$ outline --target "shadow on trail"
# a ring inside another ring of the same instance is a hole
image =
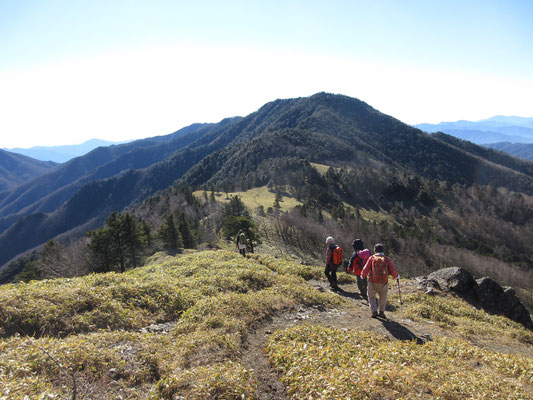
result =
[[[346,291],[340,288],[338,288],[335,292],[339,295],[345,297],[358,300],[364,300],[364,299],[359,293],[351,292]]]
[[[395,321],[390,320],[380,320],[385,328],[390,332],[393,337],[399,340],[406,341],[416,341],[416,343],[420,345],[425,343],[425,341],[416,335],[407,328],[399,323]]]

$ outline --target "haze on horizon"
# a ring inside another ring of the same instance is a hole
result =
[[[212,1],[102,1],[31,0],[14,2],[0,0],[0,148],[60,145],[81,143],[91,138],[118,141],[168,134],[194,122],[217,122],[223,118],[251,113],[267,102],[280,98],[301,97],[324,91],[356,97],[383,112],[410,124],[463,120],[478,120],[497,115],[533,116],[533,25],[533,3],[525,1],[456,1],[438,2],[385,0],[377,2],[361,1],[239,1],[220,2]]]

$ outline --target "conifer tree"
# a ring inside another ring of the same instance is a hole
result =
[[[138,267],[139,255],[143,248],[140,238],[140,234],[135,220],[129,213],[121,214],[114,212],[107,218],[105,226],[90,232],[86,235],[91,239],[89,246],[91,257],[92,269],[96,272],[107,272],[112,270],[112,268],[118,264],[121,272],[125,271],[127,267]]]
[[[121,218],[121,233],[123,236],[123,241],[125,249],[127,253],[127,257],[133,268],[137,268],[140,255],[141,250],[142,252],[142,243],[140,237],[139,229],[135,220],[129,213],[125,213]]]
[[[196,244],[196,241],[189,223],[184,213],[180,213],[178,219],[178,231],[181,236],[184,248],[195,248]]]
[[[151,249],[153,243],[152,232],[151,234],[152,228],[145,220],[142,221],[140,238],[143,245],[143,246],[149,249]]]
[[[111,238],[111,250],[114,257],[118,262],[120,267],[120,271],[124,272],[126,267],[125,264],[125,249],[123,233],[122,228],[122,220],[123,220],[117,212],[111,213],[106,222],[107,227]]]
[[[89,248],[91,269],[95,272],[107,272],[111,271],[114,261],[114,257],[111,245],[111,235],[108,229],[105,226],[95,230],[88,232],[86,236],[90,238]]]
[[[161,227],[159,231],[159,236],[163,242],[164,247],[168,250],[175,251],[182,246],[182,241],[178,230],[174,221],[174,218],[172,214],[168,214],[165,219],[165,221]]]

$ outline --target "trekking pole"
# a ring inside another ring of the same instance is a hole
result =
[[[403,309],[403,302],[401,296],[401,292],[399,278],[397,279],[397,283],[399,295],[400,308],[401,310],[402,319],[406,319],[404,318]]]

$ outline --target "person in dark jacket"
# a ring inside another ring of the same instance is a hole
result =
[[[356,275],[357,281],[357,285],[361,294],[364,299],[368,299],[367,294],[367,278],[362,278],[361,274],[362,270],[371,254],[369,250],[364,247],[364,242],[360,239],[355,239],[352,244],[354,251],[351,256],[347,270],[348,273],[352,273]]]
[[[337,277],[336,273],[338,266],[333,263],[333,250],[337,247],[335,241],[333,237],[329,236],[326,240],[327,249],[326,252],[326,263],[324,272],[330,284],[330,287],[334,289],[338,289],[337,282]]]

